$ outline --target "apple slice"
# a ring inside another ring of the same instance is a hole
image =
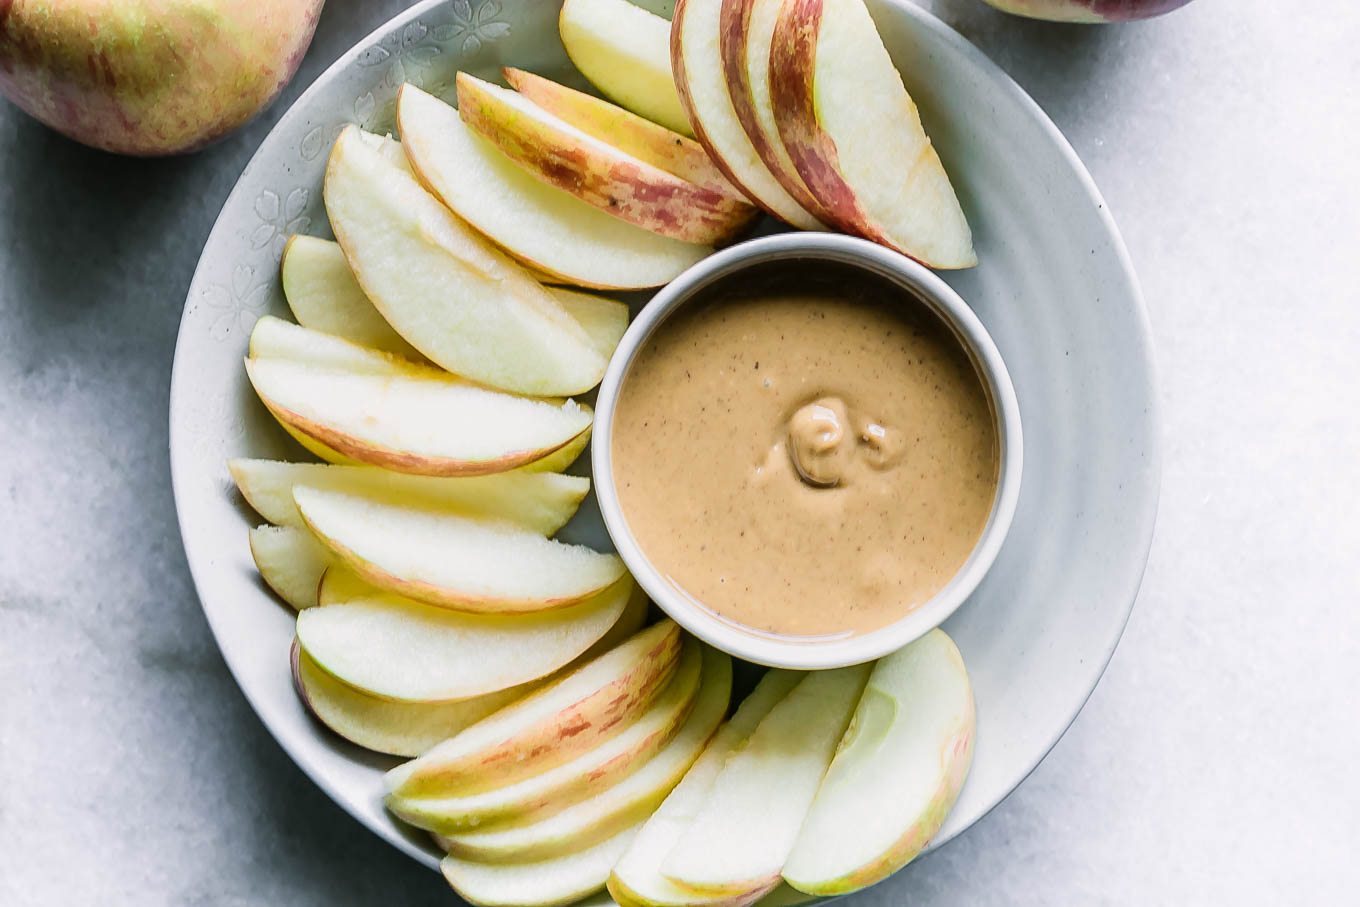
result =
[[[421,358],[419,353],[388,325],[359,287],[338,243],[309,236],[293,235],[285,245],[280,266],[283,289],[289,306],[298,322],[306,327],[413,360]]]
[[[675,737],[653,757],[635,771],[587,799],[532,824],[461,832],[445,836],[450,854],[489,861],[523,861],[561,855],[603,839],[646,818],[683,777],[710,740],[725,715],[730,701],[732,673],[730,656],[703,645],[702,682],[689,716]]]
[[[772,709],[740,749],[734,751],[715,780],[705,802],[662,864],[662,874],[678,885],[706,895],[739,894],[774,886],[779,880],[781,870],[867,680],[871,664],[810,673]]]
[[[356,128],[347,128],[338,138],[327,165],[323,194],[331,224],[358,283],[388,323],[427,358],[450,371],[480,383],[520,393],[542,395],[585,392],[599,382],[606,364],[582,329],[533,278],[447,210],[410,175],[389,163],[361,138]]]
[[[284,287],[294,314],[301,326],[422,363],[424,358],[389,327],[359,286],[337,242],[295,234],[285,247],[283,265]],[[612,354],[627,327],[629,310],[626,304],[609,298],[559,287],[544,287],[582,327],[595,348],[606,359]]]
[[[299,611],[316,605],[318,586],[322,576],[333,560],[328,550],[309,532],[301,528],[263,525],[249,529],[249,542],[253,558],[264,582],[289,605]]]
[[[720,16],[720,48],[724,77],[735,114],[765,168],[799,205],[823,223],[832,224],[834,219],[809,190],[783,146],[774,117],[769,88],[769,67],[771,43],[782,0],[722,0]]]
[[[687,111],[697,138],[729,180],[772,214],[799,228],[813,230],[825,228],[787,192],[765,166],[738,118],[724,77],[720,43],[721,0],[678,0],[675,8],[670,41],[671,64],[682,103]]]
[[[481,907],[560,907],[580,901],[602,888],[612,866],[635,834],[636,826],[620,831],[606,840],[582,850],[541,861],[514,863],[485,863],[448,855],[441,861],[440,868],[445,878],[456,893],[465,900]],[[610,903],[602,899],[587,902],[591,905]]]
[[[584,652],[616,622],[632,592],[632,580],[626,577],[608,589],[575,606],[540,615],[511,617],[462,613],[422,604],[383,591],[360,592],[347,600],[312,609],[299,615],[296,634],[303,648],[317,664],[340,681],[376,697],[405,702],[444,702],[471,698],[522,684],[552,673]]]
[[[786,883],[781,882],[767,895],[755,903],[760,907],[796,907],[820,901],[818,896],[807,894],[796,889]]]
[[[662,285],[713,251],[711,247],[667,238],[615,218],[564,191],[539,181],[466,126],[455,109],[409,84],[398,95],[398,118],[408,156],[423,181],[457,214],[519,259],[559,281],[603,289],[637,289]]]
[[[590,797],[619,780],[650,759],[673,738],[691,711],[700,682],[702,659],[700,643],[691,639],[685,643],[675,675],[646,712],[622,733],[571,762],[522,781],[479,794],[434,799],[388,796],[386,807],[407,823],[448,836],[497,823],[538,821]]]
[[[424,754],[420,758],[392,769],[385,777],[386,793],[406,797],[466,795],[510,784],[561,765],[615,737],[642,714],[669,681],[676,667],[683,635],[673,621],[666,620],[645,629],[611,651],[522,700],[498,712]]]
[[[862,0],[784,0],[775,26],[769,67],[772,108],[785,148],[807,186],[842,228],[901,251],[929,266],[948,269],[973,267],[977,262],[967,221],[941,162],[922,125],[918,114]]]
[[[513,472],[532,473],[542,472],[553,473],[562,473],[578,459],[589,443],[592,429],[588,428],[565,446],[538,460],[517,468]]]
[[[377,752],[406,757],[415,757],[506,705],[524,697],[559,676],[607,652],[637,632],[645,621],[650,602],[636,586],[623,612],[613,626],[583,654],[552,675],[479,697],[448,703],[407,703],[380,699],[347,686],[319,668],[294,639],[292,663],[295,688],[307,709],[332,731],[358,745]],[[323,592],[327,585],[326,578],[337,572],[332,568],[322,580]]]
[[[937,629],[877,663],[844,738],[814,800],[782,873],[794,888],[815,895],[843,895],[879,882],[911,861],[937,833],[958,796],[971,763],[975,728],[974,702],[966,668],[957,647],[943,631]]]
[[[694,140],[609,102],[520,69],[506,67],[502,71],[506,81],[524,97],[573,126],[633,157],[640,159],[688,181],[744,203],[748,202],[747,196],[733,186],[713,163],[701,145]]]
[[[530,683],[464,700],[444,703],[418,703],[396,702],[371,696],[350,687],[323,670],[294,640],[291,662],[295,687],[304,705],[318,720],[345,739],[372,751],[399,756],[414,756],[522,697],[535,687]]]
[[[705,188],[630,155],[570,125],[517,93],[461,72],[457,74],[458,111],[464,123],[541,182],[563,190],[611,216],[660,235],[686,242],[711,244],[729,240],[746,227],[758,212],[748,202]]]
[[[293,486],[300,484],[323,489],[355,493],[396,504],[420,504],[476,516],[501,517],[550,537],[574,515],[590,488],[589,478],[554,474],[504,473],[479,477],[448,478],[407,475],[367,466],[351,467],[239,458],[228,461],[228,469],[247,502],[269,522],[283,526],[305,526],[293,498]]]
[[[350,493],[296,485],[293,498],[307,526],[336,556],[374,586],[432,605],[464,611],[496,613],[525,613],[565,607],[605,589],[626,573],[618,556],[552,540],[502,520],[470,517],[412,506],[401,506]]]
[[[349,458],[399,472],[439,476],[471,476],[500,472],[538,460],[567,444],[591,426],[592,410],[573,401],[538,400],[492,391],[450,377],[398,376],[347,373],[283,360],[246,360],[247,373],[261,399],[280,422]]]
[[[760,897],[765,889],[761,888],[733,897],[706,898],[680,888],[660,874],[660,866],[697,813],[731,752],[742,744],[777,703],[785,698],[803,677],[802,673],[776,669],[767,672],[738,708],[732,718],[721,727],[700,757],[648,821],[612,871],[608,887],[619,903],[644,907],[739,907]]]
[[[647,119],[687,136],[692,136],[691,124],[676,92],[667,52],[671,24],[665,19],[624,0],[565,0],[559,18],[559,33],[563,45],[574,66],[605,95],[620,105]]]
[[[448,378],[448,372],[374,348],[366,347],[343,338],[307,328],[267,314],[257,320],[250,337],[249,354],[252,359],[276,359],[311,365],[321,369],[361,374],[406,376],[439,379]]]

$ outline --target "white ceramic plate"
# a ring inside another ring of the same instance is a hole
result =
[[[1023,491],[1009,539],[986,580],[946,625],[967,659],[975,690],[980,724],[973,767],[960,799],[933,846],[939,846],[975,822],[1020,783],[1065,731],[1091,692],[1117,644],[1138,589],[1154,524],[1159,484],[1159,444],[1149,327],[1122,241],[1091,179],[1055,126],[1014,82],[958,34],[904,0],[870,0],[871,9],[953,179],[973,227],[981,266],[944,276],[978,313],[1008,363],[1026,426]],[[380,772],[395,761],[350,746],[313,722],[292,692],[287,659],[295,619],[259,582],[250,556],[245,528],[261,521],[236,494],[224,465],[229,456],[309,459],[272,421],[249,387],[242,365],[250,327],[262,313],[288,315],[276,273],[282,243],[294,231],[329,235],[321,198],[322,169],[333,137],[350,121],[381,130],[390,122],[395,91],[406,80],[446,95],[456,69],[490,77],[508,63],[585,87],[568,63],[555,32],[558,4],[533,0],[425,0],[373,33],[329,68],[280,121],[244,171],[210,235],[187,299],[175,357],[170,409],[172,480],[187,556],[206,614],[227,663],[260,718],[298,765],[347,811],[394,845],[433,868],[438,858],[423,836],[396,823],[381,809]],[[608,546],[592,499],[568,529],[574,540]]]

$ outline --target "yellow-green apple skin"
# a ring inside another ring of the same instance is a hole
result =
[[[586,133],[610,144],[622,151],[696,184],[743,202],[748,198],[724,177],[698,142],[619,106],[520,69],[505,67],[501,72],[510,86],[540,107]]]
[[[396,767],[385,775],[385,792],[406,797],[464,795],[503,786],[562,765],[619,734],[649,706],[675,673],[683,637],[677,625],[667,620],[647,628],[600,657],[428,751],[418,759]]]
[[[960,652],[944,631],[937,629],[878,662],[781,873],[791,886],[808,894],[827,896],[846,894],[880,882],[915,858],[939,831],[958,796],[971,764],[976,729],[975,708],[969,679]]]
[[[0,91],[27,113],[64,135],[95,148],[127,155],[156,156],[192,151],[236,129],[275,98],[292,77],[311,39],[324,0],[0,0]]]
[[[462,121],[537,179],[571,194],[614,217],[647,230],[685,242],[709,244],[729,240],[751,221],[757,210],[748,203],[691,182],[624,152],[570,125],[518,93],[490,84],[467,73],[457,74],[458,107]]]
[[[804,182],[839,228],[895,249],[935,269],[971,268],[978,263],[968,222],[940,159],[862,0],[783,0],[774,28],[769,63],[770,101],[781,141]],[[843,103],[847,93],[857,94],[855,103]]]
[[[1003,11],[1026,17],[1053,21],[1087,23],[1102,23],[1128,21],[1154,17],[1173,11],[1187,4],[1190,0],[984,0],[990,5]]]

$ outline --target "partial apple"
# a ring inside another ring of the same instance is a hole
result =
[[[565,191],[541,182],[464,124],[455,108],[408,84],[399,94],[397,114],[405,149],[416,171],[450,209],[515,257],[559,282],[604,289],[638,289],[662,285],[712,252],[712,247],[671,239],[617,219]]]
[[[732,673],[730,656],[703,645],[702,681],[692,710],[678,733],[655,755],[611,786],[601,787],[595,795],[531,824],[503,824],[447,835],[445,841],[449,853],[472,859],[515,862],[560,856],[602,840],[647,818],[681,779],[706,746],[725,715],[730,699]]]
[[[492,391],[454,378],[347,373],[285,360],[246,360],[247,374],[261,399],[279,421],[298,432],[355,461],[406,473],[437,476],[474,476],[506,471],[542,458],[565,446],[591,426],[593,411],[573,401],[540,400]]]
[[[265,0],[249,3],[215,0],[186,3],[108,2],[104,0],[5,0],[0,3],[0,91],[29,114],[64,135],[89,146],[121,154],[152,156],[192,151],[236,129],[271,102],[292,77],[311,40],[324,0]]]
[[[977,265],[970,228],[941,161],[862,0],[783,0],[772,37],[769,69],[772,112],[787,153],[810,191],[843,229],[895,249],[931,267],[947,270]]]
[[[509,863],[489,863],[448,855],[441,861],[440,868],[446,880],[457,894],[465,900],[481,907],[561,907],[581,901],[602,888],[614,863],[637,831],[635,826],[620,831],[606,840],[582,850],[540,861]],[[607,905],[609,900],[603,899],[582,902],[581,907]]]
[[[681,888],[661,874],[660,867],[706,801],[713,784],[731,753],[742,745],[776,704],[784,699],[803,677],[800,673],[776,669],[767,672],[738,708],[732,718],[721,727],[686,775],[648,820],[613,869],[608,884],[610,892],[619,903],[628,907],[740,907],[760,898],[771,886],[765,885],[734,895],[702,896]]]
[[[377,498],[295,484],[293,498],[306,525],[336,557],[374,586],[432,605],[455,610],[499,614],[524,614],[566,607],[606,589],[626,574],[619,556],[549,539],[504,520],[470,517],[424,507],[388,503]],[[316,654],[304,636],[303,645]]]
[[[984,0],[989,4],[1003,11],[1031,18],[1063,22],[1100,23],[1130,21],[1158,16],[1177,9],[1187,4],[1190,0]]]
[[[742,747],[732,753],[710,789],[706,800],[662,864],[661,873],[680,887],[705,895],[736,895],[773,887],[779,882],[782,869],[867,681],[872,664],[809,673],[766,715]]]
[[[607,633],[573,661],[554,674],[483,696],[447,703],[409,703],[380,699],[348,686],[326,673],[294,641],[292,666],[295,686],[305,706],[318,720],[340,736],[368,750],[404,757],[415,757],[516,700],[610,650],[640,630],[646,618],[649,602],[636,587],[623,613]]]
[[[703,661],[700,643],[692,639],[686,641],[674,676],[645,712],[620,734],[574,760],[526,780],[477,794],[439,798],[405,798],[394,794],[386,798],[387,808],[409,824],[448,836],[506,824],[520,825],[539,821],[597,795],[645,764],[672,740],[692,710],[700,684]]]
[[[784,878],[796,889],[815,895],[843,895],[879,882],[911,861],[938,832],[958,796],[971,762],[975,732],[974,702],[964,662],[954,642],[938,629],[876,663],[850,726],[825,777],[783,869]]]
[[[558,473],[564,472],[568,468],[578,459],[588,445],[591,437],[591,428],[587,429],[567,444],[547,456],[516,468],[513,472],[535,473],[539,472]]]
[[[681,100],[694,127],[696,137],[728,179],[768,212],[797,227],[810,230],[825,229],[819,220],[789,194],[766,167],[738,117],[724,76],[720,36],[722,0],[679,0],[675,8],[670,38],[671,65]]]
[[[356,281],[338,243],[309,236],[293,235],[285,245],[280,266],[283,290],[292,314],[302,326],[347,339],[359,344],[414,360],[422,359],[419,352],[396,333],[373,306]]]
[[[321,489],[354,493],[398,505],[417,504],[469,515],[503,518],[550,537],[572,517],[589,490],[589,478],[552,474],[504,473],[480,477],[446,478],[404,475],[372,467],[352,467],[240,458],[228,461],[228,469],[247,502],[269,522],[282,526],[305,526],[293,498],[293,487],[300,484]]]
[[[624,0],[565,0],[559,18],[559,33],[566,52],[577,69],[607,97],[640,116],[687,136],[692,136],[690,121],[677,95],[667,53],[671,25],[667,20]]]
[[[747,202],[747,196],[732,185],[715,165],[701,145],[694,140],[609,102],[519,69],[507,67],[502,70],[505,80],[522,95],[544,109],[584,132],[626,153],[691,182],[738,201]]]
[[[722,0],[720,18],[720,49],[724,77],[737,119],[767,170],[800,206],[824,223],[834,223],[834,219],[810,191],[797,171],[780,138],[770,98],[769,69],[771,43],[782,0]]]
[[[632,592],[630,577],[579,604],[540,615],[507,617],[464,613],[427,605],[377,590],[353,593],[343,600],[300,613],[295,634],[304,650],[318,665],[345,684],[377,697],[402,702],[445,702],[471,698],[526,683],[549,674],[576,658],[607,632],[621,614]]]
[[[458,109],[463,122],[539,181],[567,192],[611,216],[657,234],[690,243],[710,244],[728,241],[744,229],[758,212],[748,203],[685,180],[594,137],[540,107],[518,93],[461,72],[457,76]]]
[[[332,228],[358,283],[386,321],[427,358],[451,372],[486,385],[524,394],[557,395],[585,392],[598,383],[606,364],[582,329],[536,280],[446,209],[408,173],[393,165],[361,138],[358,128],[348,127],[337,139],[327,166],[323,191]],[[409,155],[412,141],[403,125],[403,138]]]
[[[385,778],[385,792],[406,798],[467,795],[511,784],[562,765],[617,736],[642,714],[674,675],[683,638],[678,626],[667,620],[646,628],[614,649],[524,699],[496,713],[415,759],[389,771]]]
[[[263,580],[278,596],[297,611],[318,605],[318,587],[323,574],[334,561],[328,550],[307,530],[295,527],[262,525],[249,530],[249,542],[253,558]]]

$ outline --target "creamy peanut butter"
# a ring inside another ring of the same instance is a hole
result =
[[[937,316],[899,287],[850,269],[790,270],[787,263],[720,284],[660,326],[634,362],[623,385],[613,421],[612,459],[620,504],[636,541],[659,571],[702,606],[738,624],[780,636],[824,636],[866,632],[896,621],[939,591],[967,560],[987,521],[997,484],[997,431],[986,392],[964,348]]]

